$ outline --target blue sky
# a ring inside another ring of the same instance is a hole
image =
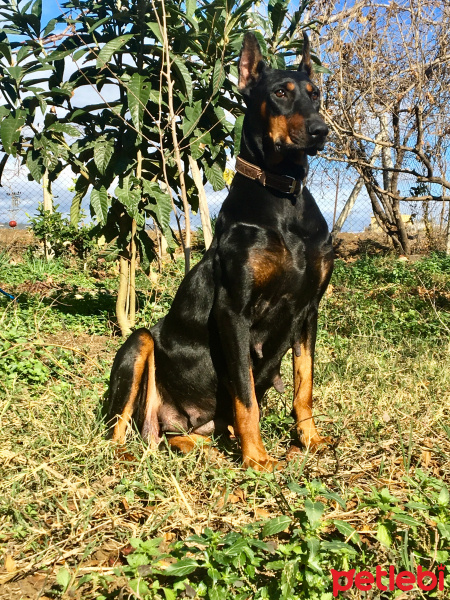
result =
[[[61,4],[55,0],[43,0],[42,17],[42,22],[45,23],[51,19],[61,14],[61,10],[60,8]]]

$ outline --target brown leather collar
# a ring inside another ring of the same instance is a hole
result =
[[[239,156],[236,159],[236,163],[235,168],[238,173],[250,179],[257,181],[265,187],[270,187],[283,193],[296,195],[302,190],[302,180],[296,179],[290,176],[274,174],[263,170],[259,167],[246,161]]]

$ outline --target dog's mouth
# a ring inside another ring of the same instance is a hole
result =
[[[308,155],[313,156],[317,154],[317,152],[323,150],[326,142],[327,136],[319,135],[314,135],[309,137],[313,138],[312,139],[310,144],[305,150]]]
[[[296,154],[302,152],[312,156],[316,155],[318,151],[320,151],[324,149],[327,137],[326,135],[310,135],[305,132],[302,132],[297,135],[295,134],[291,134],[288,140],[280,139],[274,141],[274,149],[276,153],[282,155]]]

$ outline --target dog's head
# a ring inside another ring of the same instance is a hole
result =
[[[315,155],[317,151],[323,149],[328,132],[328,128],[319,113],[320,93],[318,88],[311,79],[312,68],[308,35],[304,34],[302,59],[297,71],[272,69],[264,63],[259,44],[253,33],[247,33],[244,38],[239,64],[239,81],[238,86],[246,102],[248,109],[246,118],[249,124],[246,135],[254,133],[256,143],[262,146],[265,156],[273,166],[287,159],[300,164],[305,160],[305,154]]]

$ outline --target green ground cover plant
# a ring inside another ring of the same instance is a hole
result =
[[[404,261],[392,256],[364,257],[352,262],[337,261],[332,283],[322,304],[316,365],[315,414],[321,429],[334,443],[316,454],[303,453],[274,475],[242,469],[236,440],[216,442],[213,447],[201,446],[184,457],[165,447],[152,452],[136,434],[119,453],[104,437],[102,407],[114,354],[121,343],[113,319],[117,277],[114,265],[97,259],[85,262],[66,256],[48,263],[29,255],[13,261],[6,250],[1,254],[0,287],[17,296],[15,301],[0,297],[0,541],[3,561],[0,570],[0,598],[16,600],[36,598],[129,599],[171,600],[176,598],[331,600],[333,596],[331,569],[375,572],[376,565],[415,572],[419,566],[436,573],[437,565],[447,565],[444,591],[423,592],[416,587],[406,596],[399,590],[361,592],[354,587],[339,596],[345,598],[448,598],[450,594],[450,257],[438,253],[416,261]],[[185,270],[182,259],[167,262],[157,279],[138,274],[139,326],[151,326],[166,312]],[[287,393],[269,392],[263,408],[262,432],[270,453],[283,460],[292,435],[290,355],[281,367]]]

